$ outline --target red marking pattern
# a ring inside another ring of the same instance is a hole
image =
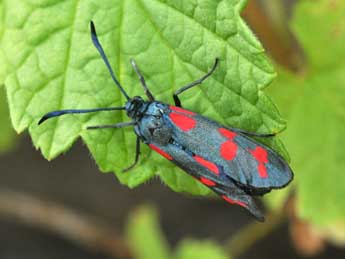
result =
[[[211,171],[217,175],[219,175],[219,171],[217,166],[213,163],[202,158],[203,157],[198,156],[194,156],[194,158],[198,163],[207,168]]]
[[[220,151],[220,155],[226,160],[232,160],[236,157],[237,151],[237,145],[233,141],[234,138],[237,134],[227,129],[223,128],[219,128],[218,130],[220,134],[221,134],[224,136],[229,139],[229,140],[221,144]]]
[[[258,163],[257,169],[260,177],[263,178],[268,178],[267,169],[265,165],[267,162],[268,164],[267,152],[265,149],[259,146],[258,146],[254,149],[256,150],[250,150],[250,152],[257,161]]]
[[[149,144],[149,146],[150,148],[158,153],[164,157],[169,160],[170,160],[174,159],[167,153],[156,146],[152,144]]]
[[[252,150],[250,151],[251,153],[254,157],[259,163],[266,163],[268,162],[267,155],[267,151],[263,148],[259,146],[257,146],[255,150]]]
[[[266,178],[268,177],[267,170],[265,164],[261,163],[259,163],[257,168],[259,173],[259,176],[262,178]]]
[[[201,182],[207,186],[211,186],[211,187],[216,185],[216,183],[211,180],[207,179],[208,178],[201,177],[200,179],[200,183]]]
[[[233,139],[237,134],[227,129],[223,128],[220,128],[218,129],[219,133],[220,133],[224,136],[230,139]]]
[[[190,115],[195,115],[195,113],[191,111],[186,110],[179,107],[173,106],[169,106],[170,109],[176,112],[182,113]]]
[[[237,151],[237,147],[236,143],[235,143],[230,140],[231,141],[227,141],[221,144],[220,151],[221,156],[226,160],[231,160],[235,158],[236,156]]]
[[[196,126],[196,120],[183,114],[178,113],[174,112],[171,112],[169,115],[170,118],[180,129],[184,131],[188,131],[192,129]]]
[[[247,207],[247,206],[244,202],[233,200],[225,195],[223,195],[222,198],[226,201],[231,204],[235,204],[239,205],[243,207]]]

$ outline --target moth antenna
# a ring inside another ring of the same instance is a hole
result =
[[[71,110],[59,110],[50,112],[46,114],[39,120],[38,125],[42,124],[42,123],[48,119],[55,117],[56,117],[67,114],[74,114],[89,113],[101,111],[106,111],[121,110],[125,110],[125,107],[111,107],[107,108],[101,108],[89,109],[75,110],[69,109]]]
[[[150,101],[154,101],[155,99],[153,95],[148,88],[146,84],[145,78],[144,77],[140,71],[135,61],[131,57],[130,61],[133,68],[138,76],[141,83],[144,89],[145,93],[148,97]]]
[[[130,100],[130,98],[123,88],[119,82],[116,78],[114,73],[108,60],[106,56],[102,46],[99,41],[93,21],[91,21],[90,24],[91,38],[94,45],[99,52],[103,60],[107,67],[112,79],[117,86],[121,92],[126,98],[128,100]]]

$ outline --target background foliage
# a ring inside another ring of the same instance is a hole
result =
[[[344,179],[345,163],[343,148],[345,144],[343,135],[345,131],[345,63],[343,59],[345,52],[343,45],[345,38],[345,29],[344,25],[345,13],[345,2],[321,0],[317,4],[307,1],[302,1],[297,5],[292,22],[292,29],[305,51],[308,65],[300,75],[295,75],[280,68],[278,77],[271,91],[289,122],[289,128],[283,135],[291,155],[293,168],[297,176],[295,181],[297,198],[297,204],[299,215],[321,229],[334,229],[337,225],[338,238],[345,241],[345,199],[345,183]]]
[[[188,238],[181,240],[174,252],[172,252],[160,228],[156,211],[150,206],[142,206],[133,212],[129,219],[127,233],[128,238],[134,252],[135,258],[140,259],[162,258],[167,259],[210,259],[208,258],[217,259],[230,259],[222,247],[211,241],[199,241],[194,239]]]

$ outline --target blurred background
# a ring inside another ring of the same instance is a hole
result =
[[[268,218],[264,224],[254,222],[251,216],[237,206],[226,206],[222,200],[191,196],[173,192],[162,184],[157,178],[132,190],[119,184],[114,175],[100,173],[87,148],[79,141],[67,153],[50,162],[46,161],[33,147],[28,135],[15,136],[13,132],[4,126],[1,131],[6,137],[1,139],[0,168],[0,258],[151,258],[164,258],[168,252],[179,248],[180,258],[237,258],[241,259],[298,258],[345,258],[344,245],[344,220],[322,231],[309,222],[306,216],[302,220],[296,212],[296,192],[291,192],[283,209],[268,211]],[[242,15],[262,43],[278,69],[278,78],[268,93],[272,95],[282,112],[284,117],[288,118],[292,115],[286,108],[289,104],[289,92],[273,86],[279,84],[285,86],[308,77],[308,71],[312,70],[310,56],[315,61],[309,51],[297,36],[291,26],[291,20],[297,0],[284,1],[250,0]],[[196,254],[199,246],[210,249],[210,253]],[[345,25],[343,18],[338,31],[333,33],[344,33]],[[2,99],[0,112],[6,113],[6,100]],[[316,199],[321,195],[317,185],[313,185]],[[287,146],[290,154],[295,151],[289,147],[291,137],[287,136]],[[344,182],[344,170],[335,181]],[[339,1],[328,1],[335,9]],[[327,48],[328,42],[316,44]],[[339,193],[339,202],[343,203],[344,197]],[[343,154],[338,159],[342,165],[344,161]],[[300,121],[291,125],[301,125]],[[279,97],[283,93],[283,98]]]

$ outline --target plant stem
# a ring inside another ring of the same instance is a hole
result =
[[[253,222],[242,228],[225,243],[225,250],[234,258],[239,256],[246,251],[253,245],[271,232],[285,221],[286,217],[283,213],[272,213],[267,216],[265,223],[257,222]]]
[[[61,236],[88,249],[101,252],[112,256],[116,258],[131,258],[130,251],[122,239],[117,236],[112,226],[105,224],[96,218],[88,216],[51,201],[43,201],[38,198],[26,193],[21,193],[5,189],[0,189],[0,217],[5,217],[30,226],[34,226]]]

